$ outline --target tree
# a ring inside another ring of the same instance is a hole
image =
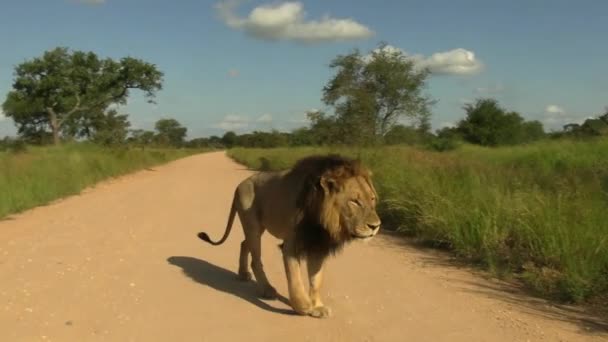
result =
[[[36,127],[35,132],[51,130],[54,144],[59,144],[62,131],[70,120],[77,115],[87,116],[102,113],[112,104],[125,104],[131,89],[138,89],[143,91],[149,102],[153,102],[157,90],[161,90],[163,73],[157,70],[155,65],[130,57],[121,58],[119,62],[109,58],[101,59],[93,52],[71,51],[64,47],[59,47],[46,52],[41,56],[24,62],[15,67],[13,89],[9,92],[2,106],[6,116],[13,118],[18,127],[19,134],[24,135],[31,132],[33,127]]]
[[[366,143],[373,142],[387,133],[400,117],[417,118],[427,116],[434,101],[422,93],[429,71],[425,69],[416,68],[413,61],[398,50],[390,48],[383,42],[378,48],[372,51],[370,55],[363,57],[357,49],[350,54],[337,56],[330,64],[330,68],[337,69],[336,73],[323,89],[323,103],[334,107],[337,122],[349,131],[349,137],[353,136],[353,143]]]
[[[431,130],[432,127],[430,117],[430,112],[425,112],[421,113],[418,119],[417,131],[423,135],[432,135]]]
[[[187,128],[182,126],[177,120],[173,119],[159,119],[155,124],[155,128],[157,132],[157,138],[159,143],[165,145],[169,144],[173,146],[182,146],[187,132]]]
[[[238,137],[236,133],[232,131],[228,131],[222,136],[221,141],[222,139],[222,144],[227,148],[231,148],[236,145]]]
[[[313,144],[318,145],[326,145],[331,144],[344,143],[348,134],[348,127],[340,124],[335,116],[328,116],[322,111],[307,112],[307,116],[311,124],[310,131]]]
[[[546,134],[544,131],[543,124],[539,121],[535,120],[533,121],[527,121],[522,124],[523,136],[523,142],[530,142],[542,139]]]
[[[221,148],[225,147],[223,145],[220,137],[214,135],[214,136],[209,137],[208,142],[209,140],[209,146],[215,148]]]
[[[103,145],[114,145],[123,144],[126,140],[129,131],[130,123],[127,119],[127,114],[119,114],[116,110],[112,109],[103,115],[96,121],[93,127],[95,132],[92,135],[92,140]]]
[[[518,113],[505,111],[498,103],[495,99],[486,98],[484,99],[479,99],[473,104],[467,104],[463,107],[466,112],[466,118],[460,121],[457,129],[465,140],[471,143],[487,146],[510,145],[536,140],[544,135],[541,123],[537,121],[527,122]]]
[[[144,149],[145,146],[149,145],[153,142],[154,138],[154,132],[141,129],[134,129],[136,130],[131,130],[131,136],[126,140],[133,143],[134,143]]]
[[[597,119],[588,119],[582,124],[581,129],[584,134],[588,136],[595,136],[608,135],[608,123],[598,117]]]
[[[384,137],[384,142],[389,145],[401,144],[414,145],[418,144],[423,143],[426,137],[426,133],[422,132],[418,129],[399,124],[397,124],[388,131]]]
[[[459,130],[458,127],[454,127],[448,126],[449,127],[444,127],[436,131],[436,136],[439,138],[453,140],[461,140],[463,139],[462,134]]]
[[[567,136],[568,137],[583,138],[600,136],[604,136],[608,135],[608,107],[606,107],[604,113],[599,115],[594,118],[589,118],[585,120],[582,124],[574,123],[570,123],[563,126],[563,131],[555,133],[554,136],[556,138]]]
[[[293,130],[289,136],[289,146],[307,146],[314,145],[314,138],[312,130],[309,128],[304,127]]]
[[[606,123],[607,125],[608,123],[608,105],[606,108],[605,106],[604,114],[601,115],[597,118],[599,119]]]

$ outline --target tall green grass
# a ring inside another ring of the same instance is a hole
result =
[[[10,214],[22,211],[68,195],[76,194],[85,188],[107,178],[122,175],[130,172],[170,161],[197,152],[193,150],[149,149],[144,150],[123,148],[113,149],[87,144],[68,144],[56,147],[28,147],[27,152],[18,153],[0,152],[0,219]]]
[[[465,146],[457,150],[443,153],[418,150],[406,147],[386,147],[375,149],[270,149],[234,149],[229,152],[234,159],[254,168],[260,167],[263,159],[266,168],[279,169],[288,167],[298,158],[315,153],[337,152],[360,158],[372,169],[381,200],[379,208],[386,225],[417,237],[426,242],[447,247],[460,256],[484,266],[499,276],[516,276],[540,294],[572,302],[581,302],[608,292],[608,139],[586,142],[553,141],[524,146],[491,149],[471,146]]]

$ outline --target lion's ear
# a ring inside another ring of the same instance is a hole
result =
[[[327,193],[337,190],[337,184],[336,180],[330,177],[326,176],[322,176],[320,179],[320,184],[324,191]]]

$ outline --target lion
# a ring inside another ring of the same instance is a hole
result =
[[[240,246],[238,275],[241,280],[247,281],[253,279],[248,267],[249,253],[252,257],[251,265],[261,296],[268,299],[277,298],[277,293],[265,274],[261,258],[261,237],[266,230],[277,239],[282,240],[281,248],[288,286],[289,303],[297,314],[320,318],[330,317],[332,310],[323,304],[320,295],[324,264],[329,256],[334,255],[347,243],[354,240],[369,241],[380,231],[381,220],[376,211],[378,196],[371,179],[373,173],[360,162],[338,155],[333,154],[322,156],[312,156],[301,159],[290,170],[262,172],[253,175],[242,181],[236,188],[223,238],[216,242],[212,241],[206,232],[197,233],[199,238],[213,245],[220,245],[226,241],[231,231],[236,212],[241,222],[245,237]],[[301,278],[300,265],[301,259],[306,259],[310,288],[307,294]]]

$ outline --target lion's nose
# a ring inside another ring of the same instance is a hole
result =
[[[379,228],[380,227],[380,223],[374,223],[372,224],[368,223],[367,225],[370,229],[375,230]]]

